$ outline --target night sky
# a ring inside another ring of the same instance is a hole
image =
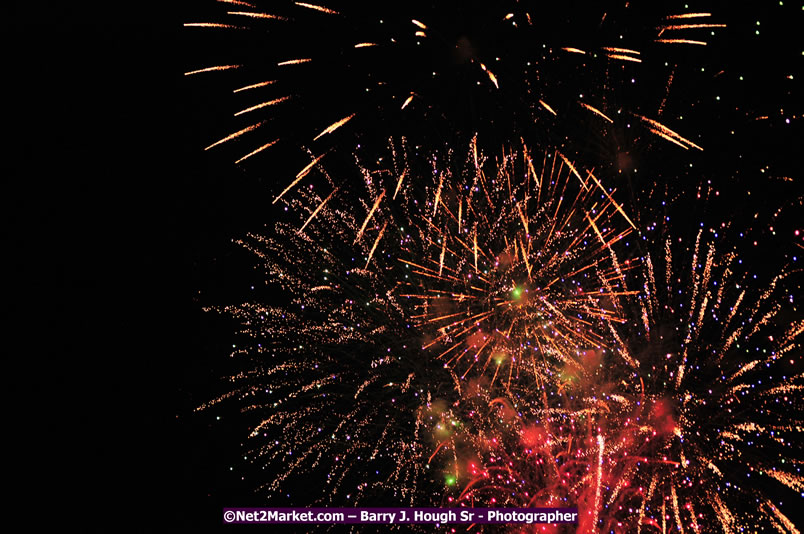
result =
[[[439,31],[440,44],[417,54],[374,55],[369,63],[350,63],[350,69],[388,83],[367,98],[355,82],[339,80],[328,87],[318,77],[338,76],[341,29],[304,43],[297,28],[308,19],[286,24],[270,34],[181,27],[183,23],[224,19],[214,2],[189,2],[170,13],[155,7],[137,15],[61,6],[17,11],[13,30],[27,57],[15,58],[20,124],[22,147],[10,153],[10,193],[4,196],[6,238],[11,244],[12,292],[22,297],[11,311],[22,342],[10,357],[23,362],[23,391],[9,408],[23,407],[20,426],[35,468],[26,477],[26,498],[42,502],[96,502],[125,507],[129,515],[114,530],[145,532],[218,531],[222,506],[267,505],[254,491],[254,478],[237,469],[247,427],[236,414],[222,422],[195,408],[226,390],[223,378],[240,370],[228,356],[235,337],[234,321],[202,311],[201,307],[274,298],[251,254],[231,241],[283,217],[272,201],[305,163],[301,149],[324,126],[358,109],[357,119],[316,146],[348,156],[357,142],[368,148],[399,132],[424,145],[461,144],[478,130],[493,144],[513,132],[562,147],[610,169],[622,166],[623,191],[632,191],[625,207],[640,206],[643,176],[653,176],[677,193],[692,191],[708,179],[719,193],[700,217],[710,223],[726,220],[754,228],[760,240],[741,249],[759,273],[772,274],[802,246],[800,158],[802,108],[799,87],[801,75],[800,5],[778,0],[759,3],[677,2],[657,8],[611,4],[609,22],[635,39],[664,14],[705,11],[728,27],[699,31],[709,45],[670,50],[668,68],[658,61],[634,69],[635,87],[619,86],[613,107],[649,108],[661,101],[669,72],[676,68],[663,119],[706,150],[684,150],[644,131],[601,135],[563,96],[579,87],[600,88],[596,67],[584,68],[576,57],[546,62],[539,84],[561,104],[561,120],[533,121],[534,104],[520,80],[509,85],[505,76],[529,46],[595,46],[602,7],[576,1],[541,6],[534,30],[512,37],[496,24],[489,30],[489,12],[507,14],[506,7],[460,2],[374,7],[365,17],[387,16],[391,34],[413,33],[409,18],[424,20]],[[241,79],[258,80],[263,62],[329,52],[334,56],[323,70],[286,81],[300,97],[272,117],[271,132],[204,152],[204,147],[244,126],[231,116],[243,106],[230,93]],[[461,58],[448,43],[470,46],[479,58],[501,57],[497,91]],[[414,88],[428,105],[414,103],[406,116],[385,101],[399,87],[404,97]],[[232,63],[248,65],[248,73],[183,76],[195,68]],[[234,161],[275,134],[283,142],[238,166]],[[798,198],[798,208],[787,209],[772,230],[750,219],[766,217]],[[357,15],[348,20],[358,42],[367,23]],[[109,531],[101,523],[83,518],[81,532]],[[282,40],[308,49],[262,49]]]

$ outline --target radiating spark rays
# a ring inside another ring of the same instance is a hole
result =
[[[462,377],[474,369],[481,373],[488,369],[494,352],[510,353],[514,356],[506,361],[507,369],[494,367],[494,382],[503,371],[513,379],[526,358],[521,356],[524,347],[503,348],[508,339],[522,339],[522,335],[545,336],[545,346],[562,347],[576,343],[600,345],[600,337],[586,332],[592,321],[621,321],[614,311],[597,309],[598,298],[615,299],[633,293],[613,290],[578,290],[559,297],[563,290],[558,283],[560,279],[580,280],[587,269],[597,268],[614,283],[622,277],[618,267],[607,271],[602,269],[600,258],[567,271],[560,276],[548,276],[551,270],[562,264],[566,254],[585,243],[597,253],[605,253],[628,233],[595,228],[603,246],[584,242],[584,233],[593,231],[591,226],[579,226],[575,218],[578,203],[588,201],[590,190],[572,161],[557,152],[561,165],[555,166],[551,192],[545,192],[542,202],[550,202],[546,205],[518,202],[503,211],[503,220],[510,221],[509,237],[503,234],[502,252],[487,253],[481,245],[478,231],[489,232],[487,240],[499,232],[491,232],[483,225],[501,217],[493,213],[505,204],[497,201],[530,186],[531,172],[524,173],[523,182],[515,182],[507,164],[499,168],[496,176],[489,181],[482,172],[468,172],[467,176],[484,190],[483,205],[492,210],[489,215],[484,214],[477,199],[471,200],[473,188],[468,186],[469,198],[464,199],[463,189],[447,181],[447,176],[439,172],[433,187],[433,201],[427,204],[432,210],[423,227],[433,234],[425,241],[435,247],[427,262],[401,260],[417,269],[412,273],[422,277],[420,292],[410,291],[404,294],[421,302],[425,312],[415,318],[423,323],[433,324],[438,332],[423,348],[441,345],[438,359],[449,357],[447,366],[463,365]],[[502,283],[492,299],[486,305],[481,297],[485,287],[511,267],[498,268],[501,256],[521,267],[521,279]],[[555,247],[560,236],[572,236],[553,253],[538,261],[534,244],[536,239],[542,246]],[[465,318],[460,318],[457,310],[447,314],[428,313],[428,308],[439,309],[443,306],[468,307]],[[619,211],[612,199],[595,215],[608,225],[612,210]],[[528,165],[527,161],[511,152],[508,161]],[[544,317],[536,323],[549,320],[545,325],[529,325],[531,315]],[[432,283],[450,283],[452,290],[433,288]],[[489,262],[495,273],[491,279],[481,262]],[[576,191],[577,196],[563,201],[568,188]],[[585,319],[567,311],[576,307],[586,315]],[[465,227],[472,228],[469,240],[462,238]],[[532,284],[529,297],[520,284]],[[473,162],[477,151],[474,142],[470,148]],[[473,346],[471,352],[461,349],[462,345]],[[515,298],[505,297],[513,290]],[[443,217],[446,224],[436,222]],[[482,342],[475,342],[482,333]],[[458,295],[449,300],[446,295]],[[534,218],[539,211],[545,214]]]
[[[593,44],[588,48],[582,49],[569,46],[562,47],[553,45],[555,51],[560,50],[584,55],[586,59],[611,57],[615,59],[626,61],[638,61],[644,52],[640,52],[639,47],[636,43],[632,46],[601,46],[605,44],[621,44],[617,43],[604,43]],[[310,23],[310,28],[318,27],[314,23],[320,24],[324,21],[333,28],[333,34],[338,32],[340,28],[337,24],[359,20],[350,18],[317,17],[312,13],[299,13],[299,11],[310,10],[331,15],[340,15],[334,9],[313,3],[297,2],[290,3],[299,8],[305,8],[295,10],[298,17],[287,18],[301,32],[305,29],[304,24]],[[269,10],[265,11],[261,8],[257,8],[257,2],[244,1],[224,3],[230,9],[223,11],[230,20],[250,19],[283,18],[287,16],[285,12]],[[336,39],[333,43],[339,47],[342,57],[351,57],[349,50],[383,44],[383,49],[385,41],[375,40],[367,36],[376,34],[373,32],[356,33],[341,41]],[[512,70],[505,64],[497,64],[489,59],[482,63],[475,56],[469,59],[481,67],[497,89],[505,80],[504,76],[511,76]],[[319,69],[325,62],[318,63],[318,56],[314,50],[307,52],[307,48],[295,47],[300,57],[283,61],[281,56],[270,61],[275,65],[284,66],[299,65],[303,63],[313,63],[308,68]],[[658,20],[658,24],[650,24],[655,28],[670,27],[679,23],[687,24],[688,22],[695,23],[703,21],[709,23],[704,19],[697,19],[701,17],[708,17],[710,13],[694,13],[690,14],[672,15]],[[390,102],[376,103],[376,99],[366,99],[368,106],[376,106],[384,107],[393,106],[393,102],[397,101],[401,109],[409,109],[414,96],[412,89],[420,89],[408,86],[403,93],[393,92]],[[399,22],[405,23],[409,20],[412,28],[434,36],[433,31],[437,31],[437,26],[435,22],[424,24],[424,20],[429,20],[425,14],[419,16],[411,12],[410,14],[400,13],[401,18]],[[556,104],[565,104],[558,100],[559,96],[549,96],[550,103],[547,102],[548,97],[543,95],[555,95],[555,92],[543,92],[539,105],[553,115],[557,115],[557,110],[565,109]],[[320,100],[317,104],[329,104],[338,116],[344,116],[340,114],[347,111],[353,112],[362,110],[340,108],[341,112],[337,111],[338,106],[342,106],[348,99],[318,95]],[[308,107],[307,97],[311,96],[302,90],[294,92],[292,105],[311,110],[312,106]],[[689,147],[687,143],[663,130],[656,128],[650,131],[671,142]],[[602,112],[606,108],[602,106],[598,110],[589,105],[589,110],[595,113],[609,124],[612,124],[613,115]],[[360,120],[353,120],[350,129],[363,125],[363,120],[371,114],[358,113],[361,115]],[[293,44],[299,42],[295,40],[275,47],[279,50],[294,50]],[[315,128],[312,132],[316,139],[321,139],[320,125],[314,124]],[[363,10],[358,10],[357,13],[343,13],[349,17],[359,17]],[[422,106],[415,111],[419,113],[426,109],[432,109],[429,101],[427,106]],[[510,21],[505,17],[511,14],[503,12],[499,12],[500,20]],[[261,86],[251,85],[234,91],[243,91]],[[428,101],[430,95],[420,93],[420,98],[424,101]],[[359,38],[354,35],[365,35],[366,41],[362,42],[356,42]],[[681,43],[685,39],[668,39],[667,41]],[[378,64],[370,62],[366,65],[370,68]],[[361,26],[359,30],[370,29],[377,29]],[[527,20],[531,22],[531,14],[526,14]],[[607,20],[607,14],[603,14],[603,20]],[[379,30],[389,26],[387,24],[379,28]],[[284,75],[293,77],[292,72]],[[512,25],[507,21],[506,28]],[[379,21],[372,18],[374,24]],[[606,99],[597,99],[597,103]],[[332,91],[331,95],[340,94]],[[390,40],[399,45],[395,39]],[[511,18],[511,22],[519,19]],[[288,140],[287,135],[283,137]],[[646,41],[650,43],[650,38]],[[304,54],[300,50],[305,50]]]

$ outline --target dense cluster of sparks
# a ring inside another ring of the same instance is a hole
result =
[[[593,172],[577,168],[560,152],[548,153],[534,159],[526,147],[500,156],[491,167],[494,172],[488,177],[474,142],[464,171],[456,176],[434,167],[431,196],[423,206],[406,214],[407,227],[416,232],[398,244],[400,259],[410,270],[404,281],[403,296],[413,301],[411,317],[426,339],[422,349],[434,351],[445,366],[455,369],[460,379],[477,374],[490,375],[492,385],[500,378],[510,385],[512,379],[541,373],[543,359],[562,361],[586,348],[598,348],[604,342],[591,325],[603,325],[623,320],[610,303],[629,292],[622,290],[623,271],[611,249],[634,230],[631,221]]]
[[[419,429],[433,413],[433,398],[455,399],[467,377],[508,384],[521,380],[531,384],[555,365],[564,365],[589,347],[599,348],[605,340],[594,332],[622,319],[611,303],[632,292],[622,290],[624,268],[617,263],[612,247],[632,231],[628,217],[591,171],[580,172],[560,151],[533,156],[526,146],[505,152],[495,161],[486,158],[473,140],[467,158],[446,157],[447,166],[434,157],[421,174],[405,163],[406,150],[392,149],[392,168],[359,167],[363,200],[353,211],[330,201],[338,188],[319,196],[313,187],[302,187],[285,205],[297,221],[277,224],[269,236],[251,235],[239,243],[259,256],[266,269],[266,276],[286,291],[287,307],[270,307],[254,303],[218,308],[241,322],[248,344],[236,352],[251,357],[256,369],[232,377],[233,390],[202,408],[230,399],[248,403],[245,412],[270,412],[253,429],[251,459],[261,464],[291,465],[269,487],[276,490],[289,475],[319,466],[324,455],[343,466],[333,483],[332,498],[355,461],[393,455],[395,468],[423,463],[413,461],[424,452]],[[400,496],[413,491],[408,469],[394,488]],[[380,397],[391,402],[393,418],[388,412]],[[337,420],[334,428],[323,425],[323,420]],[[327,171],[314,160],[311,170]],[[281,433],[286,439],[269,439]],[[358,491],[370,485],[361,481]],[[330,447],[320,447],[323,437]]]
[[[237,242],[257,256],[277,297],[271,306],[257,301],[208,308],[237,320],[241,336],[233,354],[244,361],[226,393],[198,408],[238,407],[251,426],[245,459],[265,474],[257,491],[298,504],[543,507],[572,505],[581,511],[578,526],[510,525],[510,531],[571,532],[800,532],[776,496],[804,494],[801,466],[801,344],[804,322],[794,300],[801,272],[787,266],[762,284],[736,252],[702,229],[690,237],[674,237],[671,226],[640,228],[638,215],[653,215],[649,206],[624,206],[607,169],[586,168],[570,156],[566,138],[549,150],[520,142],[489,151],[474,136],[467,149],[449,144],[412,150],[401,133],[379,157],[356,150],[347,170],[327,170],[334,137],[380,109],[428,117],[441,112],[431,87],[404,73],[392,83],[354,66],[372,64],[355,54],[384,54],[417,46],[446,46],[476,72],[473,82],[488,94],[524,86],[528,122],[551,126],[561,115],[580,112],[604,130],[624,121],[684,150],[704,148],[667,125],[662,110],[624,109],[608,83],[583,92],[546,78],[551,62],[582,59],[584,69],[625,72],[647,59],[636,46],[613,42],[582,48],[554,44],[531,57],[483,58],[465,38],[453,43],[425,16],[399,12],[400,21],[378,20],[360,27],[367,35],[341,32],[353,6],[337,7],[291,1],[264,11],[254,1],[218,0],[225,8],[225,22],[195,22],[184,25],[219,30],[263,30],[266,24],[297,24],[300,30],[338,35],[322,51],[308,43],[303,56],[274,60],[266,77],[239,63],[194,68],[185,75],[248,70],[232,90],[238,97],[260,94],[234,114],[241,125],[206,148],[250,140],[235,160],[240,163],[282,142],[279,132],[254,143],[254,132],[271,130],[274,111],[306,99],[328,110],[298,125],[307,161],[295,177],[279,185],[272,202],[284,207],[285,219]],[[642,36],[644,46],[707,45],[695,32],[723,27],[706,12],[667,15]],[[288,69],[317,69],[337,55],[345,63],[343,80],[320,80],[339,88],[301,95]],[[538,6],[524,2],[494,20],[512,32],[532,30],[538,18]],[[366,98],[343,98],[348,90],[365,89]],[[378,24],[408,33],[385,33]]]

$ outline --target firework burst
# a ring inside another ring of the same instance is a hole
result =
[[[444,369],[427,361],[411,343],[404,312],[396,301],[386,277],[352,264],[351,259],[369,253],[365,246],[351,246],[359,223],[344,213],[320,209],[317,222],[300,231],[303,221],[279,224],[265,236],[252,234],[237,242],[255,254],[264,267],[266,276],[286,305],[266,305],[256,302],[211,308],[238,321],[242,340],[232,355],[240,360],[242,371],[230,377],[230,391],[198,409],[212,411],[219,405],[240,410],[249,429],[246,460],[272,474],[254,482],[256,491],[272,498],[292,493],[297,500],[299,492],[307,502],[346,505],[364,502],[418,504],[427,493],[420,488],[424,474],[419,429],[429,396],[449,376],[435,379]],[[303,200],[322,201],[308,191],[294,203],[297,208]],[[298,477],[316,482],[300,489]],[[347,232],[351,240],[341,240]]]
[[[629,293],[622,288],[623,271],[631,267],[617,263],[612,247],[632,232],[631,220],[591,170],[579,169],[559,152],[543,154],[535,159],[526,146],[502,155],[488,166],[474,143],[463,169],[458,175],[433,168],[433,180],[423,203],[414,199],[408,206],[405,238],[400,243],[399,259],[407,268],[401,295],[412,302],[411,317],[426,337],[423,346],[463,379],[470,375],[490,376],[492,385],[499,379],[509,385],[522,374],[542,374],[544,359],[564,361],[575,358],[581,350],[601,348],[605,341],[595,332],[607,330],[606,324],[618,321],[617,299]]]
[[[244,345],[234,353],[245,361],[244,370],[231,378],[232,390],[201,409],[209,409],[221,403],[238,404],[251,422],[248,459],[279,475],[263,488],[278,493],[288,477],[312,471],[327,480],[320,487],[333,502],[357,502],[381,489],[398,501],[413,498],[419,486],[436,480],[426,468],[429,442],[424,433],[434,413],[457,402],[474,378],[491,383],[541,380],[551,365],[573,365],[583,347],[599,347],[602,337],[592,337],[590,324],[602,331],[619,319],[615,301],[623,295],[622,276],[630,267],[618,265],[611,247],[631,231],[628,218],[592,171],[580,171],[559,152],[542,153],[535,163],[527,147],[507,151],[494,161],[487,160],[474,142],[465,158],[431,156],[424,167],[409,163],[407,148],[390,146],[391,163],[378,168],[358,163],[361,188],[349,192],[364,199],[352,208],[330,201],[340,193],[326,170],[315,160],[311,167],[327,185],[322,195],[313,187],[300,187],[294,196],[278,195],[290,220],[277,224],[266,236],[250,235],[238,242],[258,256],[266,268],[266,278],[281,289],[286,306],[268,306],[255,302],[215,308],[240,322]],[[366,463],[377,462],[376,477],[361,478]]]
[[[586,353],[579,364],[555,370],[554,378],[528,390],[509,390],[494,411],[490,393],[482,393],[469,411],[474,427],[460,439],[471,444],[472,472],[455,503],[462,506],[500,502],[512,506],[543,504],[539,496],[584,509],[578,532],[734,532],[764,528],[782,532],[799,532],[782,503],[802,492],[800,433],[804,427],[801,416],[801,336],[804,326],[793,301],[801,271],[786,268],[765,285],[757,285],[733,249],[720,253],[702,229],[691,242],[660,238],[642,260],[642,268],[628,271],[629,284],[639,279],[640,295],[623,304],[631,313],[626,323],[611,323],[614,350]]]
[[[734,249],[717,250],[713,233],[700,229],[693,241],[665,238],[661,252],[645,254],[640,296],[631,308],[639,311],[629,322],[616,326],[619,353],[631,374],[631,411],[627,423],[635,429],[631,442],[623,445],[631,460],[621,460],[622,483],[641,489],[619,506],[636,510],[638,520],[632,522],[637,530],[648,531],[652,528],[704,531],[716,528],[729,533],[764,525],[785,532],[798,532],[768,495],[780,495],[783,487],[801,494],[804,484],[795,459],[801,456],[800,437],[803,427],[799,392],[803,384],[800,370],[802,321],[794,300],[800,270],[786,268],[763,285],[745,268]]]

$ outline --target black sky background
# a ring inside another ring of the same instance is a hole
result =
[[[247,255],[230,243],[232,239],[271,221],[270,190],[257,175],[234,168],[229,160],[202,152],[203,141],[222,131],[216,121],[228,110],[189,88],[182,74],[187,65],[181,24],[191,18],[191,8],[126,6],[60,4],[12,6],[12,74],[5,79],[14,96],[6,104],[14,126],[4,162],[6,193],[1,197],[7,255],[8,322],[11,402],[7,406],[16,430],[7,434],[22,449],[20,495],[25,501],[73,507],[68,515],[43,514],[43,518],[77,526],[79,532],[107,532],[111,529],[83,505],[106,506],[99,516],[122,532],[198,532],[219,530],[221,507],[259,504],[248,485],[228,469],[241,454],[242,429],[235,423],[218,425],[191,410],[219,390],[231,338],[231,324],[201,312],[201,304],[243,301],[258,278]],[[723,42],[727,72],[741,69],[751,76],[743,88],[723,81],[721,95],[745,109],[766,109],[771,119],[758,125],[742,121],[737,113],[723,113],[742,132],[733,143],[709,138],[717,162],[740,172],[719,178],[735,200],[728,209],[739,210],[752,203],[736,192],[751,188],[770,206],[781,194],[801,193],[801,187],[767,179],[758,170],[769,163],[773,174],[800,180],[795,149],[800,143],[801,105],[781,74],[801,75],[801,46],[788,11],[775,12],[776,1],[761,7],[712,7],[730,25]],[[776,110],[783,107],[799,118],[787,127]],[[763,20],[763,39],[752,40],[755,19]],[[790,235],[770,244],[790,251]],[[198,108],[208,108],[208,123],[198,116]],[[743,155],[742,163],[735,164],[734,153]],[[776,50],[794,51],[776,57]],[[701,128],[713,125],[709,116]]]

